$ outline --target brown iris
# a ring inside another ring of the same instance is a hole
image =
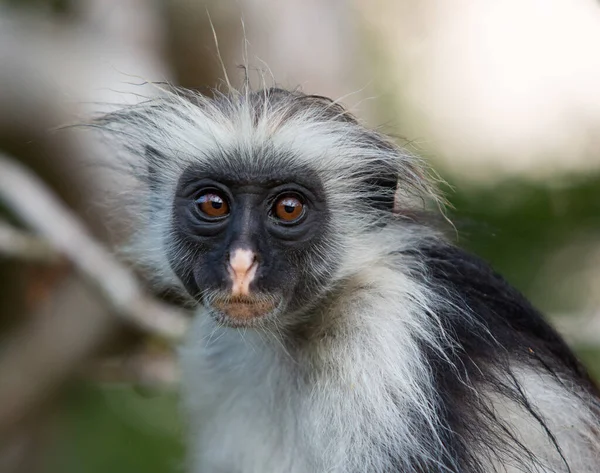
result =
[[[288,195],[279,198],[275,203],[273,209],[273,213],[276,218],[284,222],[289,223],[295,222],[297,220],[304,214],[304,205],[298,197]]]
[[[225,198],[224,198],[218,193],[214,191],[209,191],[202,194],[197,198],[196,202],[201,212],[206,216],[210,218],[218,218],[226,216],[229,212],[229,207]]]

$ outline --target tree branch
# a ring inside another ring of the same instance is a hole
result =
[[[115,257],[92,238],[74,215],[61,204],[44,183],[22,166],[0,153],[0,197],[11,210],[29,226],[47,239],[54,248],[69,259],[81,274],[87,278],[110,304],[112,309],[126,321],[154,334],[170,340],[177,340],[182,337],[187,327],[187,318],[179,311],[150,299],[143,293],[137,281],[129,271],[117,261]]]
[[[92,354],[109,335],[116,321],[115,313],[123,320],[170,341],[178,340],[184,333],[188,324],[188,319],[183,312],[154,300],[144,293],[133,275],[124,267],[101,245],[92,238],[71,212],[64,207],[44,184],[20,165],[0,153],[0,198],[10,210],[44,238],[56,253],[64,255],[91,286],[96,289],[96,297],[91,301],[80,280],[71,275],[42,307],[40,312],[2,343],[0,361],[0,437],[6,435],[40,404]],[[19,252],[26,254],[28,250],[21,241]],[[14,242],[15,233],[8,232],[10,241]]]
[[[592,347],[600,345],[600,312],[581,315],[577,314],[566,314],[552,317],[553,322],[561,334],[570,342],[577,345]]]
[[[26,233],[4,222],[0,221],[0,255],[28,261],[33,261],[52,264],[60,261],[61,257],[46,240]]]
[[[95,361],[83,368],[82,376],[86,379],[101,383],[125,383],[151,389],[163,390],[174,389],[179,385],[180,374],[176,360],[172,353],[136,353],[131,355],[100,360]]]

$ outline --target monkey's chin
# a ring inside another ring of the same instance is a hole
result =
[[[208,305],[216,319],[220,324],[232,327],[250,327],[256,325],[272,316],[278,310],[279,305],[276,299],[264,297],[240,296],[236,297],[227,296],[213,299]]]

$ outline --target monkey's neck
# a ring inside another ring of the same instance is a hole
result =
[[[432,403],[427,364],[421,349],[423,332],[434,333],[427,325],[421,329],[422,309],[414,298],[420,297],[410,281],[396,271],[376,267],[371,274],[359,275],[346,290],[330,298],[327,306],[317,307],[307,320],[292,330],[262,329],[235,329],[219,327],[204,314],[199,314],[195,325],[205,325],[199,333],[192,333],[182,359],[188,387],[186,398],[194,409],[201,403],[202,416],[212,416],[216,406],[240,401],[265,408],[257,414],[260,423],[268,420],[269,432],[278,429],[278,437],[296,446],[305,441],[303,452],[318,451],[321,445],[331,445],[331,451],[342,456],[332,459],[314,455],[328,465],[347,462],[343,456],[354,450],[356,440],[369,431],[374,436],[370,440],[383,445],[393,441],[393,451],[407,452],[407,459],[425,442],[435,438],[434,432],[424,431],[424,426],[434,425],[436,416]],[[309,425],[310,436],[294,436],[298,421]],[[381,471],[363,465],[346,471]],[[237,417],[246,419],[251,413],[245,411]],[[421,432],[425,440],[415,438],[415,432]],[[388,431],[394,431],[393,440],[386,436]],[[328,471],[319,467],[305,471]],[[377,282],[375,289],[366,283]],[[412,471],[406,467],[399,471]]]

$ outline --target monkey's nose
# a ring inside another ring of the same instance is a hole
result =
[[[236,249],[230,254],[229,261],[229,272],[232,282],[232,295],[237,296],[245,296],[249,295],[249,286],[255,277],[258,264],[256,253],[251,250],[245,249]]]

